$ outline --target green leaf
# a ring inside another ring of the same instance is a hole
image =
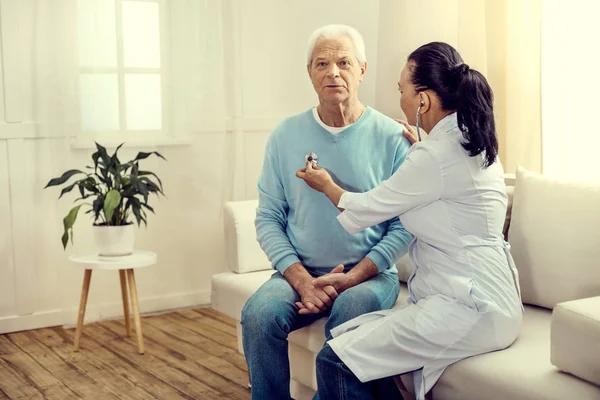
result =
[[[99,152],[96,152],[92,154],[92,159],[94,163],[94,169],[97,169],[98,165],[98,160],[100,156]]]
[[[81,185],[83,185],[88,191],[93,193],[95,194],[99,194],[101,193],[99,189],[97,187],[98,184],[93,176],[89,176],[84,180],[83,180]]]
[[[141,205],[150,211],[154,214],[155,213],[153,208],[147,204],[145,203],[141,203]]]
[[[103,209],[106,220],[107,225],[109,225],[112,218],[115,210],[119,204],[121,200],[121,196],[118,190],[111,189],[107,194],[104,201],[104,205]]]
[[[148,200],[148,196],[149,192],[148,189],[146,185],[143,181],[138,181],[136,187],[139,193],[143,196],[145,204]]]
[[[119,176],[118,172],[120,168],[120,162],[117,155],[118,151],[123,145],[125,143],[121,143],[116,149],[112,156],[111,155],[110,160],[107,166],[108,171],[114,175]]]
[[[158,193],[162,194],[164,197],[164,194],[162,190],[153,182],[150,179],[143,177],[139,179],[141,180],[140,181],[145,183],[147,188],[148,192],[154,193],[158,195]]]
[[[59,199],[65,194],[70,192],[76,186],[78,182],[76,182],[62,189],[60,194]]]
[[[65,230],[61,238],[62,243],[63,245],[63,247],[66,251],[66,246],[68,243],[69,235],[68,230]]]
[[[161,190],[163,190],[162,182],[158,176],[154,173],[149,171],[139,171],[138,174],[138,176],[142,176],[151,175],[155,177],[158,180]]]
[[[64,232],[62,238],[63,248],[65,249],[68,242],[69,236],[69,232],[70,230],[71,241],[73,244],[73,226],[77,218],[77,215],[81,206],[79,205],[72,208],[67,215],[63,220]]]
[[[103,162],[106,167],[109,163],[110,158],[105,147],[102,146],[96,142],[95,142],[98,152],[100,158]]]
[[[88,194],[87,194],[74,200],[74,202],[76,202],[80,200],[84,200],[94,196],[96,196],[96,194],[94,193],[90,193]],[[94,210],[92,209],[91,209],[90,212]]]
[[[73,176],[79,173],[83,173],[82,171],[75,169],[71,169],[62,174],[60,177],[51,179],[44,188],[55,186],[63,184],[67,181]]]
[[[156,152],[139,152],[133,161],[136,161],[148,158],[149,156],[153,154],[161,158],[166,161],[166,158],[161,155],[160,153]]]
[[[104,202],[104,195],[99,195],[94,201],[92,205],[92,208],[94,212],[95,217],[94,219],[95,223],[100,217],[100,214],[102,210]]]
[[[139,227],[141,220],[141,215],[140,208],[139,204],[134,203],[132,206],[132,209],[137,221]]]

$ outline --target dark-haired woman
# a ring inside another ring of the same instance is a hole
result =
[[[367,314],[347,322],[332,331],[333,337],[317,356],[318,398],[322,400],[353,399],[373,399],[375,383],[387,377],[412,373],[416,397],[422,400],[448,366],[464,358],[508,347],[516,340],[521,324],[522,310],[517,272],[502,232],[507,206],[503,168],[497,160],[498,145],[495,129],[492,91],[483,75],[467,66],[455,49],[444,43],[435,42],[420,47],[409,56],[400,76],[401,107],[408,119],[405,135],[415,141],[404,163],[388,181],[366,193],[349,193],[339,187],[325,170],[309,164],[296,174],[313,188],[325,194],[341,211],[337,221],[351,234],[396,216],[415,238],[409,251],[415,269],[408,282],[409,295],[407,307]],[[345,274],[339,273],[317,278],[317,284],[343,287]],[[419,140],[422,130],[429,134]]]

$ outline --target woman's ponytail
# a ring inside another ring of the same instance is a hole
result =
[[[484,76],[464,63],[458,52],[450,45],[440,42],[433,42],[420,47],[408,57],[411,68],[412,83],[418,91],[431,90],[440,98],[442,109],[457,112],[458,125],[463,134],[464,139],[463,146],[470,156],[477,156],[483,153],[484,157],[483,167],[488,167],[494,163],[497,157],[498,149],[493,108],[493,92]]]
[[[455,68],[459,71],[456,106],[458,124],[466,141],[462,145],[472,157],[484,152],[484,166],[488,167],[495,162],[498,151],[498,142],[496,134],[493,106],[493,93],[484,76],[479,72],[470,68],[465,64],[461,64]]]

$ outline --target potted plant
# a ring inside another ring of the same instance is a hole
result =
[[[154,172],[139,170],[139,161],[154,155],[166,160],[159,152],[139,152],[135,158],[124,163],[119,160],[117,153],[123,144],[119,145],[111,156],[105,148],[96,142],[97,151],[92,154],[93,166],[86,166],[89,172],[73,169],[66,171],[59,177],[51,179],[44,188],[63,185],[59,198],[77,188],[80,196],[74,200],[75,205],[63,219],[64,232],[62,236],[62,246],[65,250],[69,240],[73,243],[73,227],[82,206],[89,207],[85,214],[92,214],[94,235],[99,255],[106,256],[119,256],[131,254],[134,247],[135,237],[133,217],[139,227],[142,222],[147,226],[147,216],[146,211],[155,212],[148,202],[150,194],[164,195],[162,182]],[[79,177],[76,181],[70,183],[72,177]]]

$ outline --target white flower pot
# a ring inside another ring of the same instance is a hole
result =
[[[129,255],[133,253],[135,241],[135,224],[128,224],[130,225],[116,226],[93,226],[93,231],[97,249],[100,256],[120,256]]]

